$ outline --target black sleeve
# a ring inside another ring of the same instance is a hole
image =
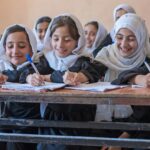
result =
[[[100,78],[100,77],[104,76],[105,73],[107,69],[108,68],[99,62],[95,61],[90,61],[92,60],[88,57],[85,57],[83,56],[79,58],[78,59],[75,64],[71,67],[70,66],[69,71],[74,72],[81,72],[85,75],[86,75],[89,80],[90,83],[97,82]],[[62,83],[63,81],[63,76],[65,72],[66,71],[60,72],[62,71],[54,71],[51,75],[51,79],[53,82],[57,82]]]
[[[6,81],[11,82],[18,82],[19,81],[19,77],[20,75],[18,71],[16,70],[6,70],[1,73],[5,75],[8,77],[8,80]]]
[[[106,37],[98,47],[99,48],[96,48],[93,52],[93,56],[96,57],[97,53],[104,47],[109,45],[113,43],[112,39],[109,33]]]
[[[130,79],[136,76],[137,75],[141,75],[139,74],[144,75],[145,75],[149,72],[147,68],[145,67],[147,66],[142,66],[139,68],[133,68],[135,69],[125,71],[121,73],[118,77],[118,78],[113,81],[112,80],[112,84],[117,84],[118,85],[125,84],[129,84]]]
[[[92,61],[89,57],[85,57],[83,56],[79,58],[73,66],[69,68],[70,71],[75,72],[81,72],[88,78],[90,83],[97,82],[100,78],[100,77],[104,76],[105,73],[107,69],[108,68],[101,63],[97,61]]]
[[[48,62],[47,61],[43,55],[40,59],[39,63],[35,64],[38,70],[41,75],[51,74],[53,71],[54,70],[50,67],[49,66]],[[22,70],[24,69],[18,70],[20,72],[19,81],[21,83],[26,83],[26,79],[29,74],[31,74],[35,73],[35,72],[32,66],[30,64],[26,69]]]

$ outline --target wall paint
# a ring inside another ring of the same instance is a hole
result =
[[[126,3],[134,7],[138,15],[139,15],[145,19],[148,28],[150,31],[150,10],[149,8],[150,4],[150,0],[141,0],[143,1],[137,0],[86,0],[1,0],[0,11],[0,19],[1,17],[0,26],[0,33],[2,33],[5,28],[9,25],[17,23],[25,24],[31,28],[33,28],[34,23],[37,18],[44,15],[48,15],[52,17],[53,17],[61,13],[67,12],[71,13],[75,15],[81,20],[82,24],[84,24],[88,21],[94,19],[98,20],[104,24],[108,30],[110,30],[113,24],[113,19],[112,14],[113,10],[117,5],[122,3]]]

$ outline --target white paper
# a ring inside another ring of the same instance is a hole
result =
[[[95,83],[86,84],[82,84],[75,86],[66,87],[64,88],[71,89],[80,90],[95,91],[104,91],[116,89],[125,87],[128,85],[123,86],[119,85],[113,85],[109,82],[97,82]]]
[[[33,86],[29,84],[24,84],[16,83],[6,82],[5,84],[1,85],[1,88],[6,89],[18,90],[29,91],[35,91],[46,90],[44,89],[49,90],[53,90],[64,87],[66,85],[63,83],[59,83],[45,82],[45,84],[41,86]]]

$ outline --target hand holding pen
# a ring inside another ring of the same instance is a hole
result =
[[[28,83],[34,86],[37,86],[44,85],[44,77],[41,75],[40,74],[38,70],[32,60],[29,54],[27,54],[26,57],[27,60],[29,61],[35,72],[36,73],[28,75],[27,80]]]
[[[88,78],[81,72],[76,73],[78,72],[74,72],[66,71],[63,77],[64,83],[70,85],[78,85],[82,83],[84,83],[88,81]]]

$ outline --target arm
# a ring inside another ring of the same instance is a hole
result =
[[[146,75],[148,72],[147,68],[145,67],[147,66],[140,66],[142,67],[132,69],[132,70],[123,71],[121,74],[119,74],[118,78],[116,80],[112,81],[112,84],[129,84],[133,83],[134,84],[135,83],[135,79],[134,78],[138,75]]]
[[[41,75],[49,75],[53,72],[53,70],[50,66],[49,68],[49,65],[46,59],[44,58],[46,57],[41,57],[39,63],[35,64],[38,70]],[[30,64],[28,67],[27,65],[25,69],[18,70],[21,72],[19,78],[19,82],[22,83],[26,83],[27,80],[26,80],[28,76],[35,73],[35,72],[32,66]],[[41,77],[39,78],[41,79],[45,78],[43,77],[45,76]],[[38,78],[36,75],[37,79],[38,79]],[[50,75],[49,77],[50,80]],[[29,82],[29,79],[28,80]]]

